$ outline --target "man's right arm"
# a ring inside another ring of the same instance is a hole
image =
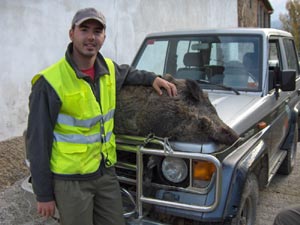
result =
[[[33,85],[29,100],[29,111],[27,132],[26,139],[28,156],[30,163],[30,167],[32,178],[33,189],[38,202],[48,202],[54,200],[52,174],[50,168],[50,161],[53,138],[53,131],[59,111],[61,103],[55,91],[42,76],[38,81]]]

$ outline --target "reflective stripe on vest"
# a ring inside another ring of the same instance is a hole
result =
[[[74,126],[87,127],[87,128],[92,126],[99,122],[101,120],[103,120],[105,122],[113,118],[115,110],[111,110],[105,115],[100,115],[94,118],[83,120],[79,120],[75,118],[68,115],[63,114],[59,114],[57,119],[57,123],[64,124],[71,126]]]
[[[113,62],[109,59],[105,59],[109,69],[109,73],[100,77],[100,96],[101,108],[95,97],[89,84],[82,79],[78,79],[75,72],[64,58],[57,63],[48,68],[32,79],[33,85],[42,74],[56,92],[60,99],[62,104],[54,130],[54,136],[50,166],[52,172],[59,174],[86,174],[95,172],[100,166],[102,152],[111,166],[116,162],[115,137],[113,133],[114,121],[113,119],[116,105],[116,84],[114,66]]]
[[[99,136],[99,134],[98,134],[87,136],[72,134],[65,135],[54,132],[54,137],[57,142],[67,142],[74,143],[87,144],[91,144],[95,142],[100,142],[104,143],[109,142],[111,137],[113,133],[112,132],[108,132],[105,136]]]

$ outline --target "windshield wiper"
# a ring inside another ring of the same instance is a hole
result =
[[[240,95],[239,91],[234,88],[220,84],[212,83],[210,81],[204,80],[196,80],[198,83],[203,84],[207,84],[212,85],[223,88],[223,89],[233,91],[235,93],[237,94],[235,95]]]

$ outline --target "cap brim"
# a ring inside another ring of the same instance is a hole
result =
[[[100,19],[96,17],[88,17],[84,18],[76,22],[75,25],[77,26],[88,20],[95,20],[102,24],[104,27],[105,29],[106,26],[104,22]]]

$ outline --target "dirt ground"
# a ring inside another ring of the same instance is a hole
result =
[[[36,204],[33,195],[21,189],[21,182],[30,174],[24,162],[25,151],[24,146],[24,142],[22,137],[18,137],[12,139],[0,142],[0,225],[58,225],[57,221],[50,219],[45,220],[37,215],[36,210]],[[257,225],[272,225],[276,214],[282,209],[295,204],[300,203],[300,154],[298,151],[297,155],[297,159],[294,171],[288,176],[284,176],[276,175],[271,183],[269,187],[260,192],[260,203],[258,206]],[[300,144],[298,142],[298,149],[300,148]]]

